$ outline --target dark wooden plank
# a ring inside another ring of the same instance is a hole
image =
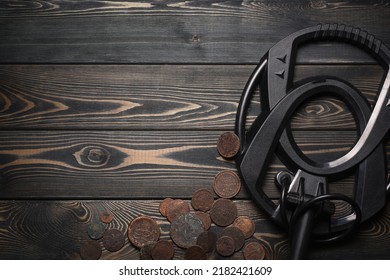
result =
[[[170,223],[158,213],[159,200],[149,200],[141,201],[137,200],[91,201],[2,201],[0,203],[0,259],[80,259],[79,252],[80,244],[89,238],[86,231],[89,223],[103,211],[110,211],[114,216],[114,221],[107,227],[119,229],[125,234],[129,223],[132,219],[141,215],[147,215],[155,219],[161,228],[161,239],[169,240]],[[335,245],[329,245],[316,248],[310,248],[308,256],[311,259],[385,259],[389,258],[390,239],[387,233],[390,229],[389,217],[390,213],[390,208],[388,204],[384,212],[362,226],[355,236]],[[288,259],[289,250],[285,233],[273,225],[267,217],[249,201],[235,201],[238,209],[238,215],[246,215],[255,221],[256,227],[254,238],[258,240],[265,246],[268,259]],[[114,253],[106,250],[100,241],[103,251],[101,259],[139,259],[139,250],[132,246],[126,237],[126,245],[119,251]],[[175,259],[184,259],[184,250],[175,246]],[[242,259],[242,253],[238,252],[228,259]],[[221,259],[218,255],[212,253],[208,256],[212,259]],[[212,230],[219,231],[213,224]]]
[[[79,3],[72,1],[19,1],[2,1],[0,8],[0,62],[21,63],[256,63],[262,55],[276,42],[297,30],[323,22],[340,22],[357,26],[377,36],[386,44],[390,44],[390,34],[388,29],[382,27],[390,25],[388,1],[348,1],[329,3],[321,0],[308,2],[303,0],[286,3],[286,1],[221,1],[217,0],[199,1],[144,1],[140,2],[106,1],[83,1]],[[299,58],[299,62],[373,62],[368,56],[362,56],[350,47],[337,49],[325,43],[320,49],[309,51]],[[381,24],[376,20],[381,18]],[[333,55],[338,55],[337,61]]]
[[[207,130],[233,130],[235,115],[242,90],[254,67],[239,65],[0,65],[0,129],[83,129],[105,130],[110,129]],[[343,102],[333,98],[321,98],[304,104],[292,119],[292,128],[300,130],[349,130],[354,129],[354,119]],[[383,73],[379,66],[333,66],[314,65],[296,67],[295,80],[314,75],[332,75],[345,79],[354,85],[366,95],[370,102],[374,103]],[[248,119],[249,124],[260,111],[259,99],[255,97]]]
[[[234,162],[221,159],[216,149],[216,141],[220,132],[195,132],[129,131],[83,132],[61,131],[1,131],[0,136],[0,172],[1,176],[0,193],[1,198],[103,198],[157,198],[166,196],[183,197],[191,197],[192,193],[200,187],[211,187],[214,176],[220,171],[226,169],[235,169]],[[325,161],[338,157],[347,152],[354,142],[356,137],[353,131],[320,133],[316,132],[296,132],[295,140],[305,153],[314,160]],[[275,159],[264,182],[264,188],[271,197],[279,197],[279,193],[274,184],[274,175],[285,167]],[[349,178],[337,184],[338,191],[350,193],[353,180]],[[389,157],[390,145],[387,145],[388,163],[390,163]],[[247,197],[243,189],[241,197]]]

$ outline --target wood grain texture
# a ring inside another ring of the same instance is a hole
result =
[[[257,0],[253,1],[222,1],[218,0],[200,1],[150,1],[134,2],[93,0],[95,1],[21,1],[2,1],[0,8],[0,62],[5,63],[256,63],[262,54],[279,40],[296,31],[323,22],[340,22],[357,26],[368,31],[389,44],[389,30],[382,27],[390,24],[388,16],[390,9],[387,1],[354,1],[332,2],[320,0],[287,2],[282,0],[274,1]],[[298,57],[300,62],[338,63],[343,62],[373,62],[367,55],[362,57],[351,47],[336,48],[328,44],[323,44],[318,50],[306,52],[305,56]],[[381,19],[381,24],[377,24],[377,19]]]
[[[0,193],[2,198],[83,198],[158,198],[166,196],[183,197],[191,197],[192,193],[200,187],[211,187],[214,176],[223,169],[235,169],[235,164],[220,157],[216,149],[216,142],[221,132],[211,132],[137,131],[78,132],[66,131],[1,131],[0,136],[1,149],[0,166],[1,182]],[[314,160],[322,162],[339,157],[348,151],[355,141],[355,132],[339,132],[312,133],[300,132],[295,133],[295,140],[304,152]],[[278,197],[279,193],[274,186],[275,173],[285,167],[275,159],[264,182],[264,187],[271,197]],[[348,180],[337,185],[338,189],[348,192],[353,181]],[[389,161],[390,145],[387,145],[387,156]],[[243,191],[242,197],[247,197]]]
[[[89,239],[87,232],[88,224],[104,211],[110,211],[115,217],[107,228],[115,228],[121,230],[125,235],[129,222],[140,215],[148,215],[157,221],[161,230],[161,239],[169,239],[170,223],[158,213],[159,200],[139,200],[89,201],[37,201],[29,200],[27,201],[0,201],[0,259],[80,259],[79,250],[81,242]],[[389,258],[390,240],[388,233],[390,226],[389,220],[390,208],[386,207],[384,211],[374,219],[361,227],[355,236],[337,245],[311,248],[309,256],[312,259],[384,259]],[[270,220],[249,201],[235,201],[238,209],[238,215],[246,215],[255,221],[256,227],[254,238],[258,240],[265,246],[268,259],[287,259],[289,251],[285,233],[274,226]],[[120,251],[113,253],[106,250],[100,240],[103,251],[101,259],[139,259],[139,250],[132,246],[126,237],[126,244]],[[237,252],[232,257],[222,258],[214,253],[209,254],[210,259],[242,259],[242,252]],[[184,259],[184,250],[175,246],[175,259]],[[219,233],[221,229],[213,225],[212,230]]]
[[[138,130],[142,129],[163,130],[230,130],[234,128],[235,115],[241,94],[246,82],[255,66],[231,65],[51,65],[0,65],[0,129],[88,129],[101,130],[124,129]],[[354,130],[355,121],[344,103],[334,98],[317,98],[302,105],[292,120],[292,129],[303,130]],[[364,93],[370,102],[374,104],[384,71],[378,66],[331,66],[315,65],[296,67],[295,80],[316,75],[333,75],[347,80]],[[251,123],[260,111],[259,97],[254,97],[247,122]]]

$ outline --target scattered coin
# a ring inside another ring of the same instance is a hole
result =
[[[123,247],[125,243],[125,239],[124,235],[120,230],[116,229],[109,229],[104,233],[102,241],[104,246],[108,251],[115,252],[119,250]]]
[[[82,243],[80,249],[80,257],[85,260],[97,260],[101,257],[102,251],[101,247],[98,241],[91,240],[87,240]]]
[[[204,231],[199,235],[197,239],[196,244],[202,247],[206,253],[211,252],[214,250],[217,238],[217,236],[214,232],[208,231]]]
[[[100,216],[100,221],[107,224],[111,222],[113,219],[113,215],[111,213],[107,212],[103,212]]]
[[[167,215],[167,211],[168,205],[174,200],[171,198],[166,198],[160,203],[159,210],[162,216],[166,217]]]
[[[228,236],[221,236],[216,242],[216,249],[219,255],[220,254],[222,256],[226,256],[224,257],[231,256],[235,251],[235,244],[234,239]]]
[[[140,248],[148,242],[155,241],[159,240],[160,232],[160,228],[156,222],[151,218],[147,216],[141,216],[132,220],[128,227],[128,237],[130,241],[135,247]]]
[[[148,242],[143,245],[140,250],[140,259],[143,260],[152,260],[152,251],[157,242],[153,241],[149,242]]]
[[[166,240],[161,240],[157,242],[152,249],[151,252],[152,259],[157,260],[169,260],[173,258],[174,254],[174,250],[173,246],[171,242]]]
[[[198,219],[202,222],[204,230],[207,231],[211,226],[211,222],[210,215],[207,213],[199,211],[197,211],[194,213]]]
[[[256,241],[251,241],[244,246],[243,253],[244,259],[249,260],[263,260],[265,256],[265,250],[263,246],[263,245]]]
[[[238,216],[233,223],[233,227],[234,226],[238,228],[243,232],[245,239],[252,237],[255,231],[255,224],[253,220],[246,216]]]
[[[213,188],[216,194],[221,197],[224,198],[231,198],[235,196],[239,193],[241,186],[241,184],[239,176],[234,172],[230,170],[225,170],[220,172],[215,176],[213,184]]]
[[[171,222],[177,217],[184,214],[188,214],[190,212],[190,208],[187,202],[184,201],[180,199],[177,199],[168,204],[168,207],[166,212],[167,216],[166,216],[169,221]]]
[[[206,260],[207,258],[206,252],[205,251],[201,246],[197,245],[193,245],[186,250],[185,254],[184,259],[189,260]]]
[[[227,226],[233,223],[237,216],[237,208],[233,201],[223,198],[218,198],[214,203],[210,211],[210,215],[211,219],[216,225],[223,226]]]
[[[105,229],[105,225],[99,221],[93,221],[95,222],[91,222],[88,227],[88,234],[91,239],[97,240],[103,237],[103,236]]]
[[[203,188],[198,190],[194,192],[191,201],[191,203],[194,209],[197,210],[203,211],[205,212],[210,210],[212,206],[214,201],[214,197],[212,193],[207,189]]]
[[[245,239],[244,235],[241,230],[236,227],[232,226],[231,226],[224,228],[224,229],[221,234],[223,236],[228,236],[234,239],[235,243],[235,251],[239,251],[244,245],[245,241]]]
[[[232,132],[226,132],[222,134],[221,134],[217,142],[217,149],[220,155],[225,158],[231,158],[235,156],[238,152],[240,148],[240,141],[237,135]]]
[[[203,224],[194,214],[188,213],[189,214],[184,214],[178,217],[172,221],[170,230],[170,234],[173,241],[177,246],[184,248],[188,248],[195,244],[198,237],[203,231]]]

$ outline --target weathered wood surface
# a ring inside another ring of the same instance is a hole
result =
[[[170,239],[169,235],[170,223],[158,213],[159,200],[151,200],[77,201],[39,201],[29,200],[27,201],[0,201],[0,246],[1,250],[0,259],[80,259],[79,250],[81,242],[89,239],[87,232],[88,223],[104,211],[109,211],[114,214],[114,218],[107,228],[115,228],[121,230],[125,235],[130,221],[141,215],[147,215],[155,219],[161,228],[161,239]],[[387,259],[389,255],[390,238],[388,232],[390,225],[390,208],[386,207],[380,217],[362,226],[355,236],[342,243],[329,246],[314,247],[310,250],[309,257],[315,259]],[[250,201],[236,201],[239,215],[246,215],[253,219],[256,225],[256,231],[253,238],[258,240],[265,246],[268,259],[286,259],[288,255],[288,245],[285,233],[273,225]],[[120,251],[113,253],[106,250],[102,244],[103,253],[101,259],[139,259],[139,250],[132,246],[126,237],[126,244]],[[175,259],[182,259],[185,251],[175,246]],[[228,259],[242,259],[242,253],[238,252]],[[209,257],[220,259],[219,255],[211,253]],[[218,232],[218,228],[214,224],[212,229]]]
[[[304,0],[286,2],[285,0],[269,1],[262,0],[250,1],[184,1],[180,0],[131,2],[121,1],[33,1],[8,1],[0,1],[0,62],[37,63],[256,63],[262,55],[277,41],[298,30],[320,23],[339,22],[360,27],[375,35],[385,43],[390,45],[390,31],[385,27],[390,25],[390,7],[387,1],[351,1],[333,2],[321,0],[308,1]],[[310,51],[299,58],[300,62],[362,62],[373,61],[367,56],[360,56],[350,47],[342,47],[337,50],[329,44],[324,44],[320,51]],[[335,61],[334,54],[339,54],[339,58]]]

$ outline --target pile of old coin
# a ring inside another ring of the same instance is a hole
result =
[[[213,192],[206,188],[199,189],[193,193],[191,200],[192,211],[190,204],[180,199],[165,198],[160,204],[159,211],[170,223],[170,234],[171,240],[160,240],[160,227],[151,217],[145,216],[138,217],[131,221],[128,228],[128,237],[131,243],[140,250],[141,259],[173,259],[175,250],[172,243],[185,250],[184,259],[208,259],[214,252],[223,257],[228,257],[241,250],[243,255],[244,259],[265,259],[265,250],[261,243],[252,237],[255,231],[255,223],[248,216],[238,216],[237,205],[231,200],[239,193],[241,186],[240,178],[236,173],[230,170],[223,170],[216,175],[212,186]],[[238,138],[233,132],[225,132],[218,138],[217,148],[220,155],[227,159],[233,158],[239,150],[240,143]],[[216,193],[218,199],[214,199]]]
[[[125,236],[120,230],[112,228],[113,229],[107,229],[107,225],[111,223],[113,219],[113,215],[107,212],[103,212],[99,217],[99,220],[95,219],[89,223],[87,232],[90,240],[85,241],[81,244],[80,249],[80,255],[82,259],[91,260],[96,260],[100,258],[102,254],[102,248],[99,242],[101,240],[105,249],[111,252],[115,252],[119,250],[124,246],[125,242]]]

